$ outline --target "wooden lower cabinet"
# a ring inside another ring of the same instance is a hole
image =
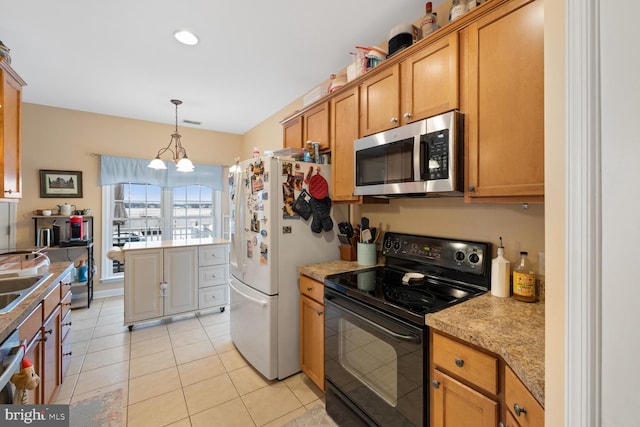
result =
[[[431,330],[431,354],[430,415],[431,425],[435,427],[464,427],[487,426],[540,427],[544,426],[544,410],[509,367],[494,354],[480,349],[461,341]]]
[[[62,382],[61,371],[60,325],[61,313],[60,307],[56,307],[54,310],[43,324],[43,344],[42,359],[43,361],[41,375],[41,385],[43,392],[43,402],[51,403],[55,398],[59,387]]]
[[[498,425],[499,407],[498,402],[480,393],[451,377],[435,369],[433,377],[431,393],[433,405],[432,410],[432,426],[437,427],[494,427]]]
[[[301,274],[299,283],[300,289],[300,361],[301,369],[321,390],[325,390],[324,381],[324,305],[323,301],[324,285],[317,281]]]

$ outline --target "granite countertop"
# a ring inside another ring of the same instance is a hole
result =
[[[227,240],[219,238],[193,238],[195,239],[177,240],[159,240],[153,241],[129,242],[124,245],[123,250],[154,249],[178,247],[214,245],[228,244],[231,243]]]
[[[540,404],[544,407],[544,302],[524,303],[511,298],[497,298],[488,293],[440,311],[425,315],[425,322],[428,326],[490,351],[502,357]],[[321,282],[329,275],[367,268],[354,262],[338,260],[337,261],[298,266],[296,271]]]
[[[0,314],[0,342],[10,335],[27,317],[49,292],[56,287],[61,277],[73,268],[73,263],[69,262],[53,262],[49,265],[38,268],[37,274],[44,274],[51,273],[52,275],[29,295],[24,301],[17,305],[8,313]]]
[[[540,404],[544,407],[544,344],[545,340],[544,323],[544,303],[524,303],[511,298],[497,298],[488,293],[435,313],[425,315],[426,324],[433,328],[490,351],[502,357]]]

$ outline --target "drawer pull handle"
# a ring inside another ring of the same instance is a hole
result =
[[[62,326],[71,326],[72,324],[71,320],[70,322],[64,323],[63,322]]]
[[[456,358],[455,361],[456,366],[460,367],[460,368],[464,366],[464,360],[459,358]]]
[[[308,291],[312,291],[313,288],[308,286],[307,288],[306,286],[306,290]]]
[[[432,383],[432,385],[434,389],[438,389],[440,385],[440,382],[436,380],[433,380]]]
[[[45,330],[45,333],[48,334],[52,334],[53,330],[54,329],[48,329],[50,330]]]
[[[63,356],[71,356],[72,354],[72,352],[67,352],[69,353],[63,353]]]
[[[514,410],[515,414],[519,417],[522,414],[526,414],[527,411],[526,410],[524,407],[520,407],[516,402],[514,405]]]
[[[320,316],[323,314],[323,311],[317,311],[317,315]]]

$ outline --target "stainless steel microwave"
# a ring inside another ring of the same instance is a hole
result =
[[[354,171],[355,181],[354,194],[384,197],[392,197],[459,196],[463,195],[463,115],[457,111],[451,111],[446,113],[356,140],[354,144]]]

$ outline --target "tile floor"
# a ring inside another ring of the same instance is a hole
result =
[[[229,312],[215,312],[137,326],[130,332],[123,326],[123,297],[94,300],[90,309],[73,309],[72,314],[72,361],[55,403],[67,404],[119,388],[123,391],[123,425],[131,427],[158,426],[188,427],[213,426],[271,427],[280,426],[317,405],[324,406],[324,394],[301,373],[281,381],[269,381],[256,372],[242,357],[231,341],[229,333]]]

